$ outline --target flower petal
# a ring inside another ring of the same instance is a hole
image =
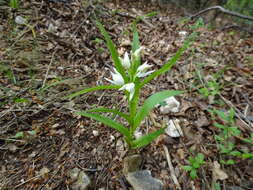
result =
[[[153,71],[143,72],[139,72],[135,75],[140,78],[145,77],[149,75],[155,71],[156,70],[151,70]]]
[[[131,65],[131,64],[128,53],[126,52],[125,52],[123,61],[121,58],[122,61],[121,62],[123,67],[127,69],[129,69]]]
[[[151,67],[153,66],[146,63],[148,62],[145,62],[145,63],[141,65],[137,68],[137,72],[146,72],[144,71]]]
[[[124,85],[118,90],[125,90],[129,92],[130,93],[129,100],[130,100],[130,102],[133,97],[135,90],[135,84],[133,83],[129,83]]]
[[[133,54],[133,55],[135,58],[140,56],[141,51],[145,48],[142,46],[136,50]]]
[[[105,78],[105,79],[113,84],[118,85],[123,85],[124,84],[124,80],[120,73],[114,68],[113,67],[114,72],[111,72],[112,78],[112,80]]]

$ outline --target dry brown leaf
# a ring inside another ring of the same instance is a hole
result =
[[[212,172],[213,178],[214,181],[219,180],[224,180],[228,178],[228,176],[224,171],[220,169],[220,164],[216,161],[214,161],[213,164]]]

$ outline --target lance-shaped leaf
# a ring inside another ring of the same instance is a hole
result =
[[[107,47],[109,50],[113,61],[116,69],[121,75],[124,78],[125,82],[127,81],[127,77],[125,73],[124,69],[122,65],[116,48],[108,33],[105,29],[103,25],[99,22],[97,21],[96,23],[100,31],[104,37],[106,41]]]
[[[116,109],[112,109],[101,107],[100,108],[96,108],[85,111],[88,112],[103,112],[112,113],[116,115],[118,115],[127,120],[128,121],[130,121],[130,119],[129,115],[126,114],[121,112]]]
[[[142,87],[146,84],[152,80],[156,77],[170,70],[171,68],[178,60],[184,52],[190,45],[193,40],[196,37],[197,33],[192,33],[192,35],[185,41],[183,45],[169,61],[162,67],[158,70],[154,72],[143,80],[140,85],[140,87]]]
[[[153,141],[159,136],[164,133],[165,129],[166,128],[162,128],[158,130],[157,130],[154,132],[148,134],[137,139],[132,142],[132,144],[131,148],[140,148],[149,144]]]
[[[133,35],[132,48],[132,52],[134,52],[138,49],[140,48],[140,44],[139,37],[137,29],[136,23],[133,23],[132,29],[133,31]]]
[[[129,130],[121,124],[104,116],[97,114],[82,112],[76,112],[76,114],[78,114],[82,116],[88,117],[100,122],[116,130],[122,134],[122,135],[126,137],[127,140],[130,140],[131,138],[131,136]]]
[[[144,103],[137,113],[135,117],[134,122],[133,129],[131,130],[135,131],[138,126],[139,126],[141,122],[149,113],[155,106],[156,105],[161,102],[165,99],[169,97],[178,95],[182,93],[183,93],[183,91],[167,90],[166,91],[162,91],[155,94],[146,99]]]
[[[98,90],[113,89],[118,89],[122,86],[114,85],[103,85],[101,86],[93,87],[84,89],[80,91],[76,92],[64,97],[64,98],[69,99],[67,98],[71,99],[77,96],[90,92]]]

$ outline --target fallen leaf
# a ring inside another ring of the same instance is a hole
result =
[[[212,173],[214,181],[219,180],[224,180],[228,178],[228,176],[224,171],[220,169],[220,165],[216,160],[215,162],[214,160],[213,165]]]

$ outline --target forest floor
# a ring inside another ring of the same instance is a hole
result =
[[[32,0],[23,2],[20,9],[14,11],[7,7],[0,7],[0,148],[0,189],[69,189],[71,184],[67,174],[69,170],[76,167],[86,172],[93,182],[93,189],[130,189],[122,174],[122,160],[127,154],[127,149],[120,134],[110,128],[89,119],[78,116],[73,112],[98,106],[126,108],[127,104],[118,91],[100,91],[76,97],[67,101],[64,96],[85,88],[109,83],[104,78],[110,78],[112,62],[102,37],[95,23],[95,17],[102,22],[116,44],[120,55],[129,50],[132,36],[131,23],[137,17],[157,10],[157,15],[141,20],[138,24],[141,45],[146,48],[142,59],[152,65],[154,69],[158,69],[175,54],[182,45],[185,38],[184,31],[188,37],[194,30],[194,22],[183,22],[183,12],[172,7],[162,11],[156,6],[129,0],[121,2],[120,7],[108,2],[94,6],[87,6],[76,0],[64,3],[49,1]],[[237,31],[222,31],[205,26],[198,28],[198,36],[172,69],[146,86],[142,94],[143,99],[158,91],[170,89],[184,90],[184,94],[176,97],[180,104],[180,112],[162,114],[160,108],[155,108],[142,127],[143,132],[152,131],[156,123],[171,119],[178,119],[183,133],[180,137],[174,138],[164,134],[148,146],[139,150],[143,158],[142,169],[149,169],[153,176],[160,179],[168,189],[197,190],[213,189],[244,190],[253,189],[253,72],[253,38]],[[197,171],[198,177],[194,179],[181,167],[189,164],[189,157],[194,157],[199,153],[203,154],[205,162]],[[15,24],[17,15],[27,19],[30,25],[34,26],[35,37],[28,26]],[[176,184],[169,167],[163,145],[168,148],[178,185]],[[226,115],[231,108],[235,111],[235,116],[226,122]],[[211,114],[210,110],[220,110],[221,119],[215,114]],[[215,127],[215,123],[224,124],[219,128]]]

